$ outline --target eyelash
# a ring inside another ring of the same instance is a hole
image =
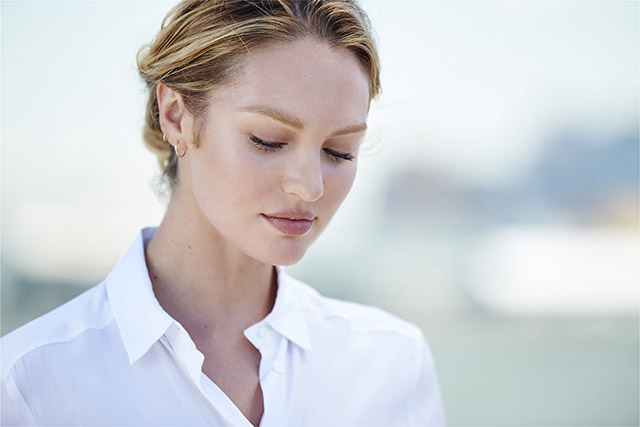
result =
[[[268,142],[254,136],[250,136],[249,140],[254,144],[257,148],[266,152],[274,152],[284,147],[286,144],[282,143],[278,143]],[[342,153],[329,149],[325,148],[324,150],[331,160],[335,162],[348,161],[353,161],[355,157],[349,153]]]
[[[269,152],[274,152],[281,148],[286,144],[280,143],[276,143],[268,142],[254,136],[250,136],[250,141],[258,148],[264,151]]]

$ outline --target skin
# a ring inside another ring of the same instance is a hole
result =
[[[289,265],[298,261],[326,226],[349,192],[356,174],[358,148],[363,136],[369,103],[368,81],[355,56],[344,48],[331,48],[325,43],[310,38],[282,44],[272,44],[247,54],[242,73],[232,84],[213,90],[199,143],[194,145],[194,119],[178,94],[160,83],[157,91],[161,125],[168,141],[187,153],[179,161],[177,181],[165,217],[146,249],[146,259],[155,294],[163,308],[185,328],[205,358],[203,370],[230,398],[254,425],[258,425],[263,414],[263,401],[258,376],[260,354],[244,337],[243,330],[267,316],[275,302],[276,280],[273,265]],[[308,211],[315,215],[310,231],[300,236],[285,235],[263,217],[287,209]],[[267,147],[255,141],[264,141],[272,145]],[[353,160],[341,159],[347,155],[354,156]]]

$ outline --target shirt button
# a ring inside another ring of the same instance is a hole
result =
[[[278,373],[283,373],[285,368],[283,364],[279,362],[275,362],[277,363],[274,363],[272,367],[273,367],[274,371]]]
[[[268,339],[270,337],[270,333],[267,327],[266,326],[262,326],[259,330],[259,333],[260,337],[264,339]]]

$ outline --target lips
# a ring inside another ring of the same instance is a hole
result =
[[[316,217],[313,213],[307,211],[291,210],[287,210],[269,214],[262,214],[263,217],[275,228],[286,235],[293,236],[301,236],[308,232],[311,228]]]

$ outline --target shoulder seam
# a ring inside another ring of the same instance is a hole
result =
[[[349,329],[354,332],[361,333],[371,333],[382,332],[391,333],[403,337],[412,342],[420,342],[420,338],[423,334],[420,328],[413,323],[396,316],[378,307],[357,302],[341,300],[323,295],[315,288],[293,277],[289,276],[295,286],[291,287],[298,301],[298,305],[301,310],[307,313],[311,313],[318,318],[323,319],[340,319],[349,324]],[[315,303],[319,301],[330,304],[338,304],[347,306],[351,305],[364,312],[371,312],[374,316],[388,317],[390,323],[392,322],[398,326],[391,325],[384,327],[375,328],[359,327],[360,323],[334,309],[326,310],[320,309]]]
[[[100,330],[105,328],[113,322],[114,318],[113,314],[110,312],[108,319],[103,325],[95,326],[87,326],[78,331],[55,340],[41,341],[28,347],[24,350],[16,353],[12,359],[11,359],[9,364],[2,363],[9,373],[17,363],[29,354],[39,349],[49,345],[66,343],[71,341],[86,332],[92,330]]]
[[[347,317],[336,313],[326,314],[321,314],[309,307],[301,307],[304,311],[309,312],[322,319],[339,319],[349,324],[349,329],[355,333],[391,333],[402,337],[412,342],[420,342],[421,331],[416,325],[398,318],[397,320],[405,323],[407,329],[412,329],[414,333],[404,332],[398,328],[389,327],[381,328],[360,328],[354,327],[354,322]],[[391,314],[387,313],[391,316]]]
[[[4,363],[0,362],[3,371],[6,372],[6,378],[3,380],[10,382],[12,387],[13,387],[28,410],[32,420],[37,426],[37,423],[32,409],[24,397],[21,391],[13,379],[10,373],[13,366],[9,369]]]

